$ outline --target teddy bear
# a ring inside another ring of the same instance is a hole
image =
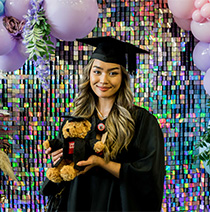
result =
[[[62,126],[60,138],[50,140],[46,140],[43,144],[44,148],[47,149],[50,147],[52,148],[51,152],[63,147],[63,156],[57,164],[53,168],[49,168],[46,173],[46,177],[51,181],[55,183],[59,183],[63,181],[70,181],[74,179],[80,171],[84,170],[84,167],[80,167],[75,164],[82,160],[86,160],[89,156],[90,151],[86,148],[89,147],[88,142],[87,135],[89,131],[90,133],[91,128],[91,124],[88,120],[83,118],[70,116],[64,123]],[[93,147],[95,153],[101,153],[105,147],[104,141],[95,140],[94,149]]]

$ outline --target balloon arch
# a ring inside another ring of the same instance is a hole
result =
[[[16,70],[24,64],[27,58],[34,60],[38,75],[43,81],[47,76],[49,65],[49,57],[56,44],[56,39],[59,39],[67,41],[73,41],[78,38],[82,38],[88,35],[96,25],[98,17],[98,9],[97,0],[81,0],[79,1],[71,0],[0,0],[0,43],[1,41],[0,50],[0,70],[4,72],[11,72]],[[49,30],[43,30],[43,24],[39,24],[42,23],[46,24],[46,29],[49,25]]]

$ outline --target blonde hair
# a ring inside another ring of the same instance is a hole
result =
[[[117,155],[123,148],[127,149],[128,145],[131,141],[134,134],[135,127],[135,123],[130,113],[133,107],[133,96],[130,87],[130,79],[129,75],[126,70],[123,66],[121,66],[122,76],[122,82],[119,90],[116,97],[115,102],[108,116],[105,124],[108,135],[106,142],[107,150],[104,156],[107,162],[110,158],[115,159]],[[90,118],[94,113],[98,98],[92,90],[90,86],[90,71],[94,61],[92,58],[89,63],[84,69],[83,77],[83,81],[80,87],[80,92],[78,96],[75,100],[75,109],[73,115],[82,117],[86,118]]]

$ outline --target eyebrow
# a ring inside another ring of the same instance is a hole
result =
[[[119,69],[119,67],[115,67],[108,69],[108,71],[112,71],[116,69],[120,70]],[[103,70],[103,68],[95,65],[94,67],[93,65],[93,68],[97,68],[98,69]]]

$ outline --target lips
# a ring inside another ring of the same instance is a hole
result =
[[[100,89],[98,90],[105,91],[106,91],[110,89],[110,87],[106,87],[96,86]]]

